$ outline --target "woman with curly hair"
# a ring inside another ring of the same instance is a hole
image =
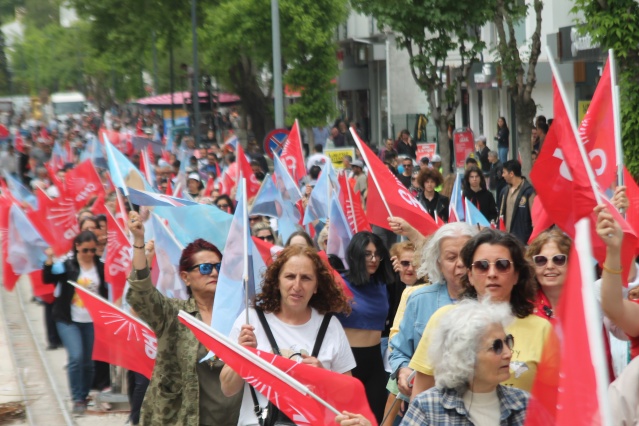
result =
[[[513,354],[510,377],[501,383],[527,391],[531,390],[547,337],[552,327],[548,321],[534,314],[534,304],[535,290],[533,282],[534,272],[524,256],[524,248],[517,238],[511,234],[491,229],[484,229],[465,244],[461,251],[460,256],[468,271],[461,281],[465,289],[461,297],[482,300],[489,297],[492,302],[508,302],[515,319],[505,332],[513,335],[518,344],[517,351]],[[420,342],[409,366],[417,372],[412,394],[413,397],[435,385],[433,363],[428,354],[434,331],[442,321],[442,315],[452,309],[456,309],[454,305],[448,305],[435,312],[427,324]]]
[[[436,191],[435,188],[443,184],[443,178],[440,172],[434,169],[425,169],[420,171],[417,177],[417,187],[423,190],[418,194],[418,200],[434,220],[436,216],[445,222],[448,222],[449,198]]]
[[[261,293],[256,296],[254,307],[249,308],[249,324],[245,324],[245,312],[241,313],[233,326],[229,337],[242,345],[280,354],[285,357],[298,360],[302,363],[348,375],[356,364],[345,333],[339,321],[330,314],[337,313],[350,313],[351,309],[342,290],[334,281],[332,275],[313,248],[291,245],[280,252],[264,274]],[[224,366],[220,376],[223,394],[231,396],[243,391],[242,405],[238,425],[258,425],[259,421],[253,407],[258,405],[263,409],[268,403],[267,398],[249,386],[230,366]],[[324,336],[318,351],[314,352],[315,346],[324,325]],[[269,339],[269,329],[275,344],[275,347]]]

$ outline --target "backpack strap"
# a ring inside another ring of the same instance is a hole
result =
[[[271,330],[269,326],[265,316],[262,310],[256,307],[255,306],[255,310],[266,334],[273,351],[277,355],[281,355],[279,348],[275,340]]]
[[[317,358],[328,327],[333,315],[332,313],[325,314],[317,335],[311,356]]]

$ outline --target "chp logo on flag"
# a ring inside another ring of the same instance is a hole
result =
[[[47,210],[46,218],[49,220],[53,227],[64,229],[64,233],[63,235],[65,239],[70,240],[74,238],[80,232],[76,217],[76,209],[73,201],[67,198],[60,198],[56,206],[53,206]]]

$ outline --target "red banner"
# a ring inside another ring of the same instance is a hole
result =
[[[455,162],[455,168],[464,170],[465,166],[465,161],[468,156],[475,151],[474,142],[474,135],[471,129],[465,128],[456,129],[453,134]]]

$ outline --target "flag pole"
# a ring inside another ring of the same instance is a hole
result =
[[[119,168],[115,162],[115,156],[113,152],[112,153],[113,146],[108,139],[108,138],[105,132],[103,135],[107,152],[107,161],[109,161],[109,157],[112,162],[114,163],[114,167],[117,172],[119,176],[119,180],[124,183],[124,179]],[[125,184],[122,189],[122,191],[127,198],[128,203],[131,211],[135,210],[129,198],[129,194],[128,189]],[[116,194],[117,192],[117,186],[116,188]]]
[[[603,349],[604,345],[600,321],[601,313],[592,291],[592,284],[596,281],[590,261],[593,257],[593,253],[590,235],[590,219],[582,218],[576,224],[575,248],[579,256],[582,289],[581,290],[584,307],[586,330],[588,337],[597,386],[596,390],[599,402],[602,425],[609,426],[613,424],[607,389],[609,381],[607,368]]]
[[[243,235],[243,255],[244,259],[243,264],[243,276],[242,276],[245,294],[245,324],[249,324],[249,290],[248,286],[249,284],[248,275],[249,271],[248,244],[248,233],[250,230],[245,228]],[[248,208],[246,186],[246,178],[241,177],[242,200],[243,204],[243,217],[242,219],[244,227],[247,227],[249,223],[248,216]]]
[[[623,149],[621,131],[620,93],[617,78],[617,66],[613,48],[608,50],[608,58],[610,65],[610,72],[612,96],[612,100],[614,123],[614,134],[617,169],[617,185],[624,185],[623,176]]]
[[[579,132],[576,126],[571,105],[567,101],[567,96],[552,53],[546,44],[545,49],[552,71],[552,73],[557,83],[557,87],[560,93],[561,98],[569,120],[577,145],[593,191],[595,199],[598,205],[602,203],[601,195],[599,193],[594,173],[590,161],[586,152]]]
[[[374,173],[366,155],[365,151],[362,146],[362,142],[360,141],[359,137],[352,127],[349,129],[359,150],[367,165],[369,165],[369,173],[372,178],[376,188],[385,207],[388,213],[389,217],[392,217],[393,215],[385,198],[380,185]]]
[[[181,309],[178,315],[180,319],[212,337],[217,341],[232,349],[238,355],[261,368],[289,385],[301,394],[309,396],[337,415],[341,414],[339,411],[312,391],[306,386],[297,380],[244,347],[233,341],[201,321],[193,317]]]

